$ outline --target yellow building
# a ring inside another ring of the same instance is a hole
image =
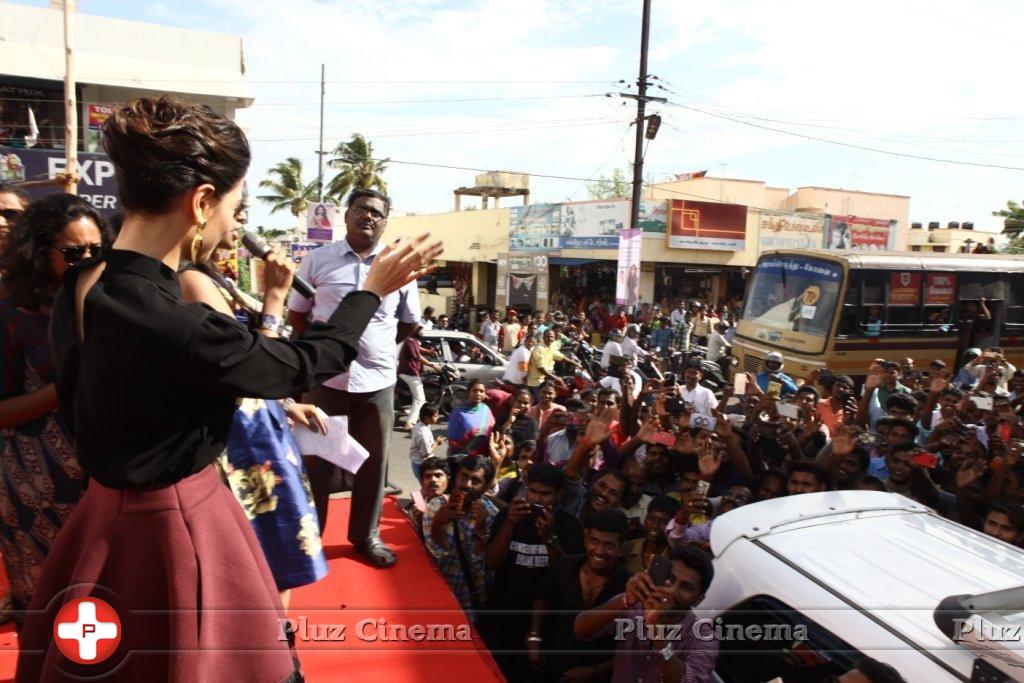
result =
[[[909,197],[830,188],[804,187],[794,190],[768,186],[762,181],[702,177],[649,185],[643,197],[646,205],[663,207],[665,228],[645,230],[642,242],[640,292],[642,303],[679,298],[723,302],[743,294],[746,272],[763,250],[788,246],[825,247],[826,234],[836,233],[835,226],[852,227],[853,240],[857,239],[859,223],[870,223],[876,227],[859,227],[866,240],[878,235],[882,242],[874,248],[906,249],[909,241]],[[389,221],[388,233],[392,236],[409,236],[428,230],[444,239],[446,261],[472,264],[472,284],[469,289],[473,305],[495,307],[496,262],[500,254],[525,255],[541,253],[547,256],[550,269],[550,293],[613,290],[617,248],[587,247],[601,238],[581,239],[579,248],[567,248],[563,230],[562,248],[519,252],[509,247],[516,230],[513,214],[521,209],[511,207],[459,211],[439,214],[396,216]],[[670,244],[675,212],[681,208],[715,213],[709,204],[730,204],[745,207],[745,225],[730,226],[739,236],[728,248],[676,248]],[[590,220],[605,224],[600,235],[610,235],[615,225],[623,228],[622,207],[612,207],[615,201],[562,203],[563,223],[567,206],[580,215],[600,204],[605,216],[618,215],[618,220]],[[430,302],[436,307],[447,303],[442,298]],[[537,304],[545,310],[547,300]],[[628,226],[628,209],[623,220]]]

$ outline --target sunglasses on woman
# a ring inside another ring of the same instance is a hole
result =
[[[104,245],[97,243],[90,244],[72,245],[63,247],[59,247],[52,245],[48,245],[53,249],[61,253],[64,260],[67,265],[74,265],[82,261],[85,258],[87,251],[90,257],[98,255]]]

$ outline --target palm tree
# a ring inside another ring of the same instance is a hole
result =
[[[280,210],[288,209],[292,215],[297,217],[305,211],[308,203],[317,201],[317,181],[305,182],[302,177],[302,162],[298,158],[291,157],[269,169],[268,174],[277,178],[268,177],[259,183],[259,187],[270,190],[271,194],[259,195],[257,199],[272,205],[270,213],[274,213]]]
[[[334,151],[334,157],[328,163],[333,168],[339,169],[339,173],[329,183],[324,193],[340,199],[355,189],[376,189],[385,194],[387,193],[387,185],[382,176],[390,159],[375,160],[372,145],[360,134],[354,134],[350,141],[340,143]]]

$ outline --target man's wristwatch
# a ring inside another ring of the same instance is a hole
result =
[[[285,326],[285,320],[281,317],[269,314],[261,314],[260,321],[260,326],[262,330],[272,332],[280,335]]]

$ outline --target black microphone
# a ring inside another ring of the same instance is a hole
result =
[[[263,259],[270,253],[271,249],[268,243],[259,235],[255,233],[243,230],[242,243],[245,247],[253,256]],[[297,292],[306,298],[312,298],[315,294],[315,288],[301,277],[295,275],[291,286]]]

